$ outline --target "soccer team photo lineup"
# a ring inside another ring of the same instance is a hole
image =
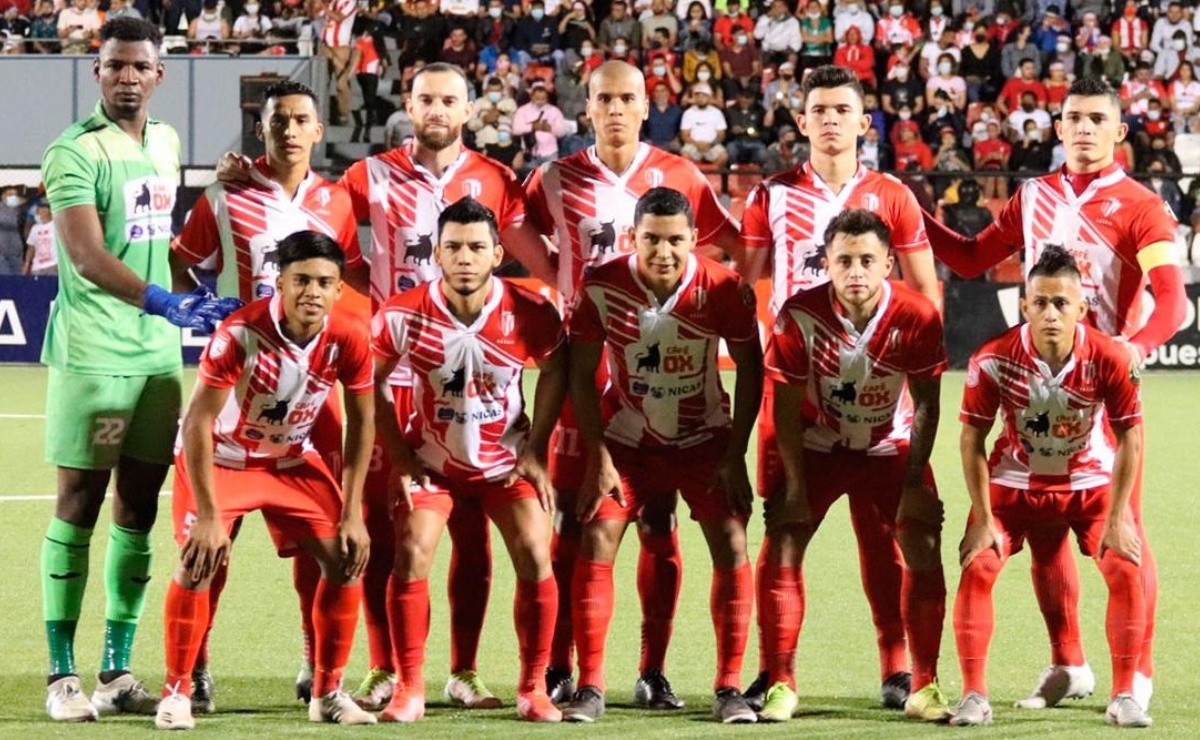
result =
[[[312,169],[323,140],[350,111],[348,42],[323,39],[333,98],[287,78],[265,87],[253,115],[260,156],[228,151],[215,164],[215,179],[184,209],[180,138],[154,94],[167,85],[159,24],[112,11],[91,37],[96,106],[47,142],[29,218],[24,279],[57,286],[41,341],[38,410],[14,395],[0,407],[0,423],[44,417],[44,445],[0,433],[55,496],[29,511],[41,553],[13,552],[10,583],[41,581],[42,633],[6,634],[30,661],[47,659],[43,715],[13,714],[0,725],[34,736],[63,721],[142,729],[293,733],[301,721],[355,725],[415,723],[450,733],[450,718],[498,735],[531,730],[512,721],[626,726],[628,732],[712,733],[711,724],[818,723],[820,733],[951,732],[962,726],[1090,732],[1152,727],[1152,706],[1168,717],[1159,731],[1196,731],[1182,687],[1156,684],[1156,632],[1174,646],[1190,612],[1159,608],[1160,562],[1173,590],[1193,557],[1169,512],[1188,518],[1196,469],[1187,416],[1200,390],[1197,376],[1144,370],[1194,315],[1176,212],[1158,190],[1129,176],[1122,152],[1136,133],[1124,95],[1103,76],[1077,76],[1064,88],[1051,124],[1062,162],[1015,178],[956,171],[953,202],[916,175],[894,176],[862,161],[877,90],[848,64],[768,54],[773,74],[795,73],[786,128],[805,144],[795,161],[769,175],[694,126],[674,152],[646,141],[661,56],[582,58],[586,147],[562,153],[546,107],[556,79],[534,80],[523,94],[537,110],[519,163],[469,147],[463,138],[490,83],[450,60],[409,62],[401,104],[412,133],[351,162],[335,181]],[[302,704],[272,707],[267,729],[241,685],[247,663],[209,645],[234,625],[303,657],[300,672],[259,683]],[[1016,267],[1008,318],[952,359],[948,328],[967,281]],[[879,674],[850,685],[809,681],[835,661],[873,665],[869,646],[849,652],[825,641],[838,618],[847,633],[874,628]],[[965,235],[950,214],[983,186],[996,202],[988,224]],[[714,84],[693,84],[684,121],[727,109]],[[353,1],[320,5],[326,36],[353,19]],[[291,587],[248,593],[236,583],[288,573]],[[180,337],[206,337],[196,369],[185,369]],[[722,182],[754,176],[734,216]],[[932,4],[890,2],[879,27]],[[776,0],[758,15],[773,25],[797,9]],[[589,3],[562,8],[563,36]],[[535,0],[527,17],[537,20],[558,12]],[[857,700],[840,722],[829,700]],[[543,48],[551,72],[572,59]],[[835,11],[811,0],[808,19]],[[824,577],[835,551],[840,582]],[[646,17],[673,11],[655,0]]]

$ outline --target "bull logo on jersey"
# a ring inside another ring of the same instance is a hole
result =
[[[800,270],[800,275],[804,275],[807,271],[818,276],[824,272],[825,244],[819,244],[812,253],[806,256],[803,261]]]
[[[1044,437],[1048,436],[1050,428],[1049,411],[1043,411],[1035,414],[1030,418],[1027,413],[1024,421],[1023,430],[1032,434],[1033,437]]]
[[[461,190],[463,197],[469,197],[474,199],[478,199],[482,193],[483,189],[481,181],[477,179],[471,178],[463,181],[461,186]]]
[[[126,222],[125,227],[125,238],[131,242],[138,242],[161,238],[171,238],[171,215],[175,202],[176,183],[168,179],[155,176],[149,176],[125,182],[123,190],[124,209]]]
[[[442,397],[448,396],[462,399],[466,384],[466,369],[464,365],[453,371],[448,379],[443,378]]]
[[[151,195],[149,185],[144,182],[135,200],[133,208],[133,213],[149,213],[151,209]]]
[[[617,248],[618,236],[614,221],[601,222],[595,219],[588,218],[582,220],[579,225],[581,234],[586,235],[590,245],[590,257],[597,259],[606,254],[616,254]]]
[[[847,381],[842,381],[839,387],[833,389],[830,394],[830,400],[839,401],[845,404],[855,404],[858,394],[856,388],[856,381],[849,380]]]
[[[637,354],[635,357],[637,361],[636,372],[640,373],[644,371],[656,373],[660,371],[661,360],[660,347],[660,343],[657,342],[648,346],[645,352]]]
[[[654,188],[661,186],[665,179],[663,171],[658,168],[648,168],[644,174],[645,181],[649,187]]]
[[[289,410],[289,402],[285,399],[276,399],[275,405],[261,408],[255,421],[266,421],[270,424],[278,425],[283,423],[287,417]]]
[[[413,240],[405,242],[406,253],[404,259],[405,262],[411,262],[417,265],[423,264],[428,265],[432,264],[433,243],[431,233],[418,234],[417,238]]]

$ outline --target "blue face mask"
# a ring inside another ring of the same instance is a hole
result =
[[[542,20],[545,14],[543,9],[534,9],[530,12],[533,19],[538,21]]]
[[[499,143],[508,143],[512,137],[511,133],[504,131],[498,132],[498,139]]]

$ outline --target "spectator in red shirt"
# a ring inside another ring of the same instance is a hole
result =
[[[678,95],[682,92],[682,84],[678,72],[663,59],[659,58],[653,61],[647,71],[645,82],[648,97],[652,96],[654,89],[660,82],[666,84],[671,94],[670,99],[672,103],[678,102]]]
[[[920,171],[932,170],[934,166],[934,155],[929,146],[919,138],[915,129],[911,127],[899,127],[899,143],[895,146],[894,155],[896,168],[903,170],[912,170],[910,163],[916,162]]]
[[[1126,60],[1128,64],[1134,64],[1141,51],[1147,48],[1149,40],[1149,26],[1145,20],[1138,16],[1137,12],[1138,6],[1137,0],[1126,0],[1122,14],[1114,21],[1111,32],[1114,47]]]
[[[974,124],[972,131],[972,152],[976,171],[999,171],[1007,169],[1011,147],[1001,134],[1000,121],[993,120],[986,123],[981,121]],[[980,177],[979,181],[984,197],[993,198],[1007,198],[1008,189],[1006,179],[999,177]]]
[[[1006,115],[1019,106],[1022,95],[1027,92],[1033,93],[1039,106],[1045,108],[1048,102],[1048,93],[1042,82],[1037,79],[1036,64],[1032,59],[1026,59],[1021,62],[1017,76],[1008,80],[1001,91],[998,101],[1002,113]]]
[[[1149,109],[1149,101],[1155,99],[1163,100],[1167,97],[1165,89],[1161,82],[1152,78],[1151,67],[1148,63],[1139,62],[1136,66],[1132,77],[1121,85],[1119,92],[1124,122],[1135,131],[1140,130],[1141,120]]]
[[[834,64],[839,67],[844,67],[852,70],[863,85],[874,89],[876,85],[876,78],[874,70],[875,62],[874,51],[870,44],[863,43],[861,32],[857,26],[850,26],[836,50],[834,57]]]
[[[1021,25],[1020,19],[1011,16],[1002,10],[994,16],[994,21],[988,29],[988,40],[998,47],[1002,47],[1010,41],[1017,30]]]
[[[726,12],[715,19],[712,28],[712,36],[716,48],[723,49],[733,44],[738,31],[742,31],[748,36],[753,37],[754,21],[741,11],[741,0],[728,0]]]
[[[1046,110],[1052,115],[1057,115],[1061,113],[1062,106],[1072,81],[1067,78],[1065,65],[1061,62],[1051,62],[1049,69],[1049,78],[1043,83],[1047,94],[1046,103]]]
[[[732,42],[720,49],[719,56],[723,73],[721,83],[725,91],[727,101],[735,98],[741,89],[752,89],[758,91],[762,74],[762,62],[752,34],[739,26],[733,36]]]

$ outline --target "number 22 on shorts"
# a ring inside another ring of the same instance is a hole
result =
[[[95,419],[96,429],[92,438],[92,443],[96,445],[107,446],[119,445],[123,439],[127,424],[125,418],[115,417],[100,417]]]

